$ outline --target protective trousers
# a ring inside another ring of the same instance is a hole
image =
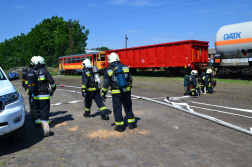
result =
[[[215,91],[211,88],[206,88],[206,92],[209,93],[214,93]]]
[[[107,111],[106,107],[102,101],[100,94],[100,90],[95,90],[97,91],[87,91],[87,96],[85,98],[84,102],[85,108],[85,112],[90,112],[92,104],[92,103],[93,98],[95,102],[99,109],[100,109],[101,115],[106,114],[106,110]]]
[[[193,89],[191,90],[189,95],[194,96],[199,96],[200,94],[199,95],[199,90],[195,89]]]
[[[29,103],[31,115],[34,116],[35,115],[35,111],[34,100],[32,95],[29,95]]]
[[[50,103],[50,99],[42,100],[38,100],[34,99],[35,113],[35,120],[43,120],[48,121],[49,119]]]
[[[132,123],[128,120],[134,119],[134,115],[132,109],[131,92],[132,91],[129,91],[127,92],[115,94],[112,94],[113,112],[114,112],[115,122],[118,123],[122,122],[123,121],[122,110],[122,104],[123,106],[129,123]]]

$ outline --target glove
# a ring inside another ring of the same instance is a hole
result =
[[[82,92],[82,96],[85,97],[87,96],[86,90],[85,92]]]
[[[101,97],[102,101],[106,102],[106,98],[105,95],[102,95]]]

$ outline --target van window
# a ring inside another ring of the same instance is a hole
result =
[[[77,63],[80,63],[81,62],[80,57],[77,57]]]
[[[76,63],[76,58],[72,58],[72,63]]]
[[[85,59],[85,57],[81,57],[81,61],[82,63]]]
[[[67,59],[65,59],[65,64],[67,64]]]
[[[6,80],[6,79],[2,71],[0,69],[0,80]]]
[[[71,63],[71,58],[68,58],[68,63]]]

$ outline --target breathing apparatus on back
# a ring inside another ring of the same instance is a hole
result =
[[[93,77],[94,78],[90,80],[94,80],[93,81],[98,89],[102,88],[101,87],[100,84],[101,82],[98,68],[96,67],[98,66],[93,66],[91,65],[91,61],[89,59],[85,59],[82,63],[84,69],[88,68],[92,69],[91,72]]]
[[[26,79],[28,82],[28,92],[30,95],[34,94],[34,95],[38,94],[38,87],[37,83],[38,81],[38,77],[35,70],[31,67],[35,67],[36,66],[38,62],[38,58],[37,56],[33,56],[31,59],[31,61],[30,65],[31,69],[28,71],[27,72]]]
[[[114,70],[113,70],[115,75],[117,79],[117,82],[119,89],[123,90],[124,93],[124,90],[127,86],[127,84],[124,73],[122,69],[122,67],[121,63],[119,63],[115,66]],[[120,61],[119,57],[116,53],[112,52],[108,57],[108,59],[109,63],[116,62],[116,61]]]

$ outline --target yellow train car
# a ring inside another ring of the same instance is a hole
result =
[[[90,60],[92,65],[97,67],[103,75],[104,71],[104,66],[105,68],[107,64],[106,63],[105,51],[95,51],[93,52],[88,53],[73,55],[71,55],[59,57],[59,67],[60,73],[67,74],[71,74],[82,73],[83,71],[82,63],[85,59],[89,59]]]

